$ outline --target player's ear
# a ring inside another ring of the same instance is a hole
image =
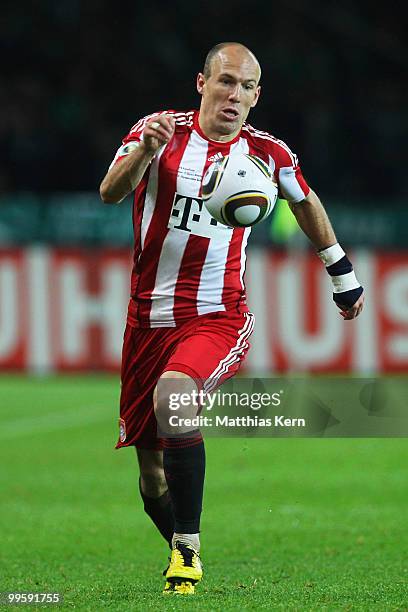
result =
[[[197,78],[197,89],[198,93],[202,95],[204,90],[205,80],[205,78],[203,74],[202,73],[198,73]]]
[[[252,103],[251,102],[251,107],[255,107],[258,101],[260,94],[261,90],[261,86],[257,86],[256,91],[255,97]]]

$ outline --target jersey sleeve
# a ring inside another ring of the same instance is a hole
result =
[[[146,122],[163,113],[161,112],[157,112],[150,115],[146,116],[141,119],[135,124],[133,126],[127,135],[123,138],[121,146],[118,149],[113,160],[108,168],[110,169],[119,161],[127,155],[136,148],[143,139],[143,132]]]
[[[275,146],[276,159],[276,168],[275,173],[278,183],[279,190],[282,196],[291,203],[296,203],[301,201],[310,193],[310,188],[304,178],[296,156],[283,141],[278,141]]]

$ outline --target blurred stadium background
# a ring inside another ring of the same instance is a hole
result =
[[[164,549],[138,504],[135,465],[127,453],[111,453],[115,441],[121,343],[128,299],[132,236],[130,199],[118,207],[101,204],[97,188],[122,138],[140,116],[165,108],[189,109],[199,106],[194,81],[209,47],[222,40],[238,40],[253,49],[262,64],[262,97],[249,122],[285,140],[298,155],[306,178],[324,201],[340,241],[351,255],[367,296],[365,312],[356,322],[344,323],[332,302],[329,280],[305,238],[288,223],[282,201],[271,219],[254,230],[248,254],[247,281],[250,305],[258,320],[246,373],[269,375],[299,372],[371,376],[408,373],[408,278],[406,146],[408,132],[406,73],[408,58],[405,23],[389,3],[304,1],[267,2],[132,2],[37,0],[24,8],[9,0],[3,3],[0,81],[0,376],[1,458],[1,491],[8,491],[2,511],[4,565],[0,590],[58,588],[83,609],[131,609],[148,609],[134,604],[137,593],[156,606],[148,589],[159,590],[159,579],[149,586]],[[379,610],[407,603],[402,591],[403,558],[408,547],[400,519],[406,510],[406,446],[403,441],[229,440],[210,440],[205,527],[209,565],[220,563],[218,552],[235,555],[231,573],[209,572],[221,601],[198,609],[250,609],[258,591],[260,608],[273,596],[276,607],[303,609],[308,603],[354,607],[352,601],[379,602]],[[134,555],[141,542],[147,548],[144,574]],[[243,524],[242,512],[255,518],[250,531],[230,529]],[[221,522],[216,510],[223,498],[228,499]],[[221,590],[237,599],[228,607]],[[138,576],[139,591],[126,591]],[[272,582],[276,595],[261,590]],[[259,542],[256,559],[249,544]],[[274,549],[272,562],[264,548]],[[225,467],[222,476],[217,468],[220,460]],[[236,545],[246,559],[238,560]]]

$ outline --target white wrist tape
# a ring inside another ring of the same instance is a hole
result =
[[[330,266],[338,261],[344,257],[345,253],[341,246],[337,243],[317,253],[319,257],[326,267]]]
[[[357,279],[350,263],[346,256],[350,271],[343,274],[333,275],[333,268],[330,272],[330,276],[332,281],[334,293],[341,293],[359,288],[360,284]],[[319,252],[318,251],[318,256],[327,268],[335,264],[345,257],[345,253],[341,246],[337,243]]]
[[[333,293],[340,293],[354,289],[360,288],[360,284],[357,279],[355,275],[354,270],[346,274],[338,276],[331,276],[333,287]]]

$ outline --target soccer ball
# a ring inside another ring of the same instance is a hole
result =
[[[221,158],[210,165],[203,178],[202,187],[202,197],[207,210],[216,220],[225,225],[235,227],[247,227],[257,224],[271,213],[277,199],[278,189],[271,170],[263,160],[254,155],[239,153],[235,153]]]

